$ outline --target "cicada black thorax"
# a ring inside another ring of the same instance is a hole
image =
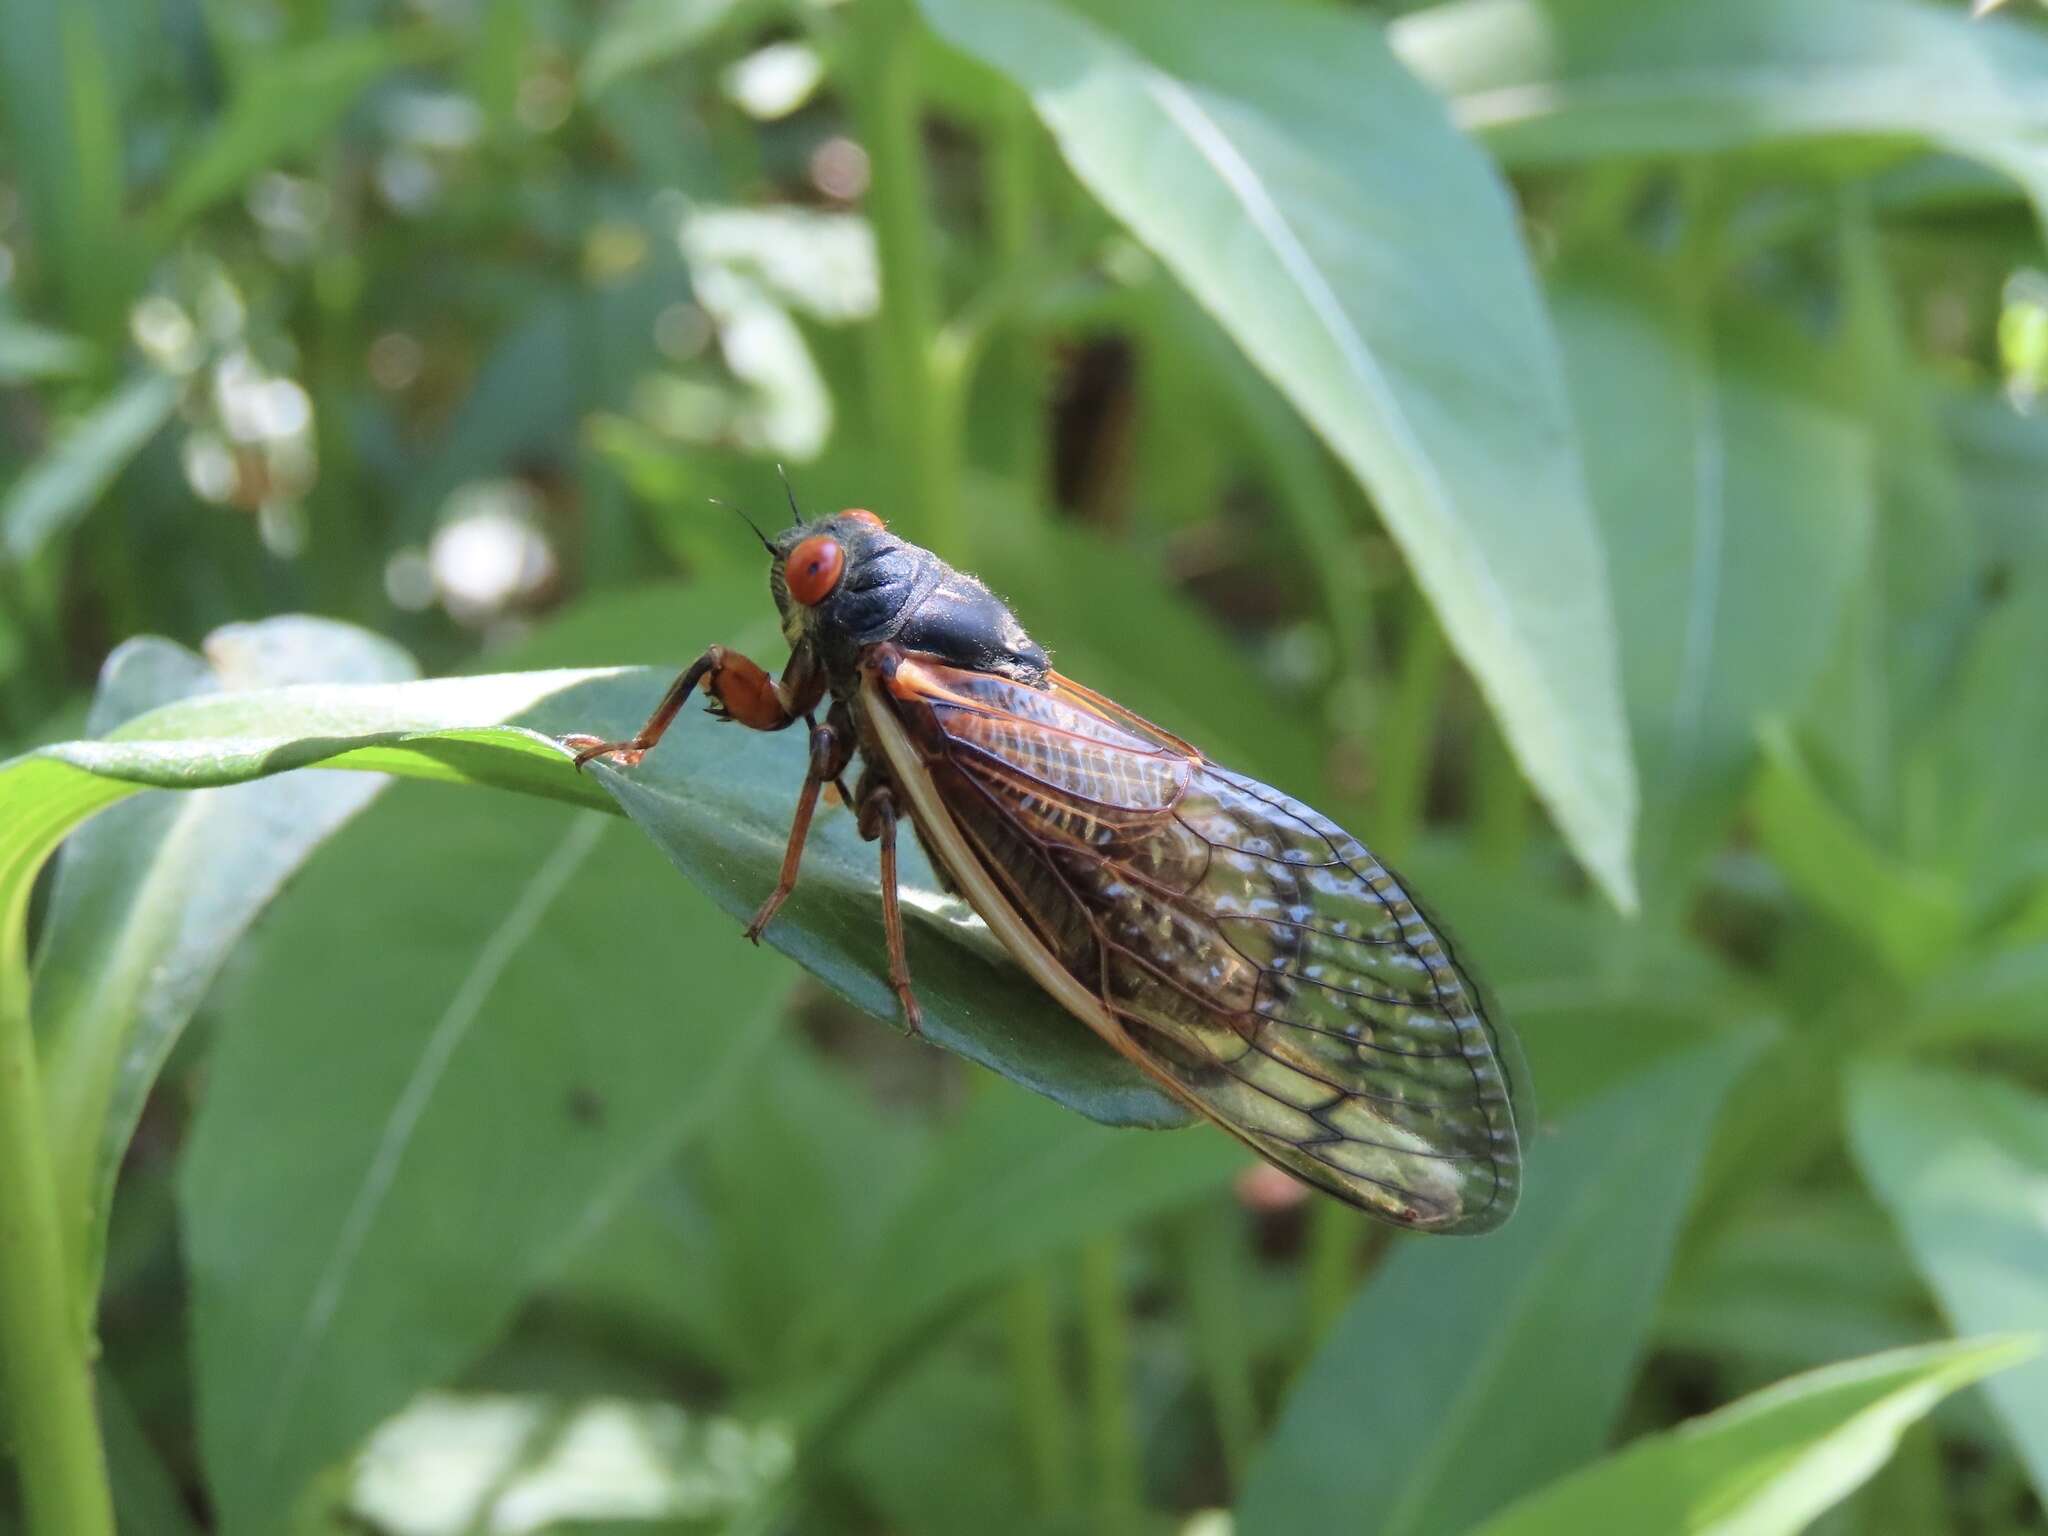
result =
[[[1024,630],[1009,608],[980,581],[951,567],[929,551],[900,539],[864,512],[845,512],[792,526],[773,540],[779,557],[771,569],[771,586],[792,651],[810,651],[836,697],[850,700],[858,688],[860,665],[873,646],[887,642],[968,670],[992,673],[1038,688],[1047,686],[1049,658]],[[791,598],[786,563],[791,554],[821,535],[837,545],[843,565],[822,600],[810,605]]]

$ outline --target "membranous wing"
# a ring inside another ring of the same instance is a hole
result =
[[[1289,1172],[1385,1219],[1441,1232],[1483,1232],[1507,1218],[1518,1196],[1519,1148],[1502,1041],[1444,936],[1365,846],[1308,807],[1252,779],[1226,770],[1110,701],[1056,675],[1048,691],[906,655],[886,688],[962,840],[1040,945],[1106,1009],[1113,1043],[1181,1097]]]

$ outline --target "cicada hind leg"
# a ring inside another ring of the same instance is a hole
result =
[[[896,831],[899,814],[892,788],[865,772],[858,788],[858,828],[864,840],[880,842],[880,879],[890,984],[897,994],[908,1033],[921,1037],[921,1011],[912,988],[900,902]]]

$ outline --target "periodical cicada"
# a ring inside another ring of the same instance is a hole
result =
[[[634,766],[701,686],[714,713],[760,731],[809,725],[809,761],[778,883],[747,931],[757,938],[791,890],[821,789],[862,759],[851,801],[863,838],[878,841],[889,976],[910,1029],[918,1028],[897,889],[895,823],[906,813],[941,877],[971,905],[1019,965],[1064,1007],[1171,1093],[1289,1173],[1376,1216],[1415,1230],[1474,1234],[1500,1225],[1516,1204],[1521,1159],[1509,1069],[1513,1048],[1441,929],[1364,845],[1303,803],[1210,761],[1194,747],[1052,669],[1047,654],[985,585],[890,532],[871,511],[848,510],[763,537],[790,657],[778,680],[748,658],[714,644],[684,671],[631,741],[570,737],[579,765],[601,755]]]

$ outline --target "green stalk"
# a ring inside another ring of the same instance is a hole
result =
[[[957,394],[940,379],[935,363],[939,300],[928,222],[929,194],[922,144],[916,22],[906,0],[864,0],[860,8],[858,107],[872,174],[869,208],[875,229],[880,270],[881,309],[875,333],[876,408],[891,462],[900,467],[899,503],[888,514],[908,538],[958,555],[962,533]]]
[[[1480,727],[1473,771],[1472,831],[1479,856],[1490,865],[1505,870],[1518,866],[1526,849],[1529,824],[1529,803],[1518,768],[1500,732],[1488,722]]]
[[[1364,1245],[1364,1219],[1353,1209],[1333,1199],[1311,1195],[1306,1274],[1308,1333],[1303,1342],[1303,1361],[1312,1354],[1345,1309],[1353,1290]]]
[[[1131,1351],[1121,1283],[1122,1246],[1114,1235],[1089,1241],[1080,1252],[1080,1274],[1091,1427],[1096,1463],[1096,1523],[1103,1536],[1122,1536],[1138,1527],[1141,1508],[1141,1477],[1129,1390]]]
[[[1247,1328],[1243,1252],[1234,1209],[1204,1207],[1190,1212],[1180,1225],[1182,1271],[1196,1352],[1209,1392],[1232,1493],[1241,1491],[1257,1441],[1257,1409]]]
[[[1405,613],[1401,648],[1391,708],[1379,734],[1377,815],[1369,831],[1375,848],[1396,864],[1408,853],[1421,829],[1431,753],[1447,658],[1446,644],[1420,591],[1410,591]]]
[[[1041,1512],[1056,1513],[1071,1507],[1071,1428],[1067,1400],[1058,1371],[1058,1344],[1051,1278],[1042,1265],[1031,1265],[1012,1280],[1005,1298],[1005,1313],[1018,1420],[1029,1479]]]
[[[30,1536],[113,1536],[114,1521],[107,1467],[95,1408],[87,1317],[71,1293],[29,1011],[26,912],[32,874],[0,868],[0,890],[12,892],[0,914],[0,1171],[0,1361]]]

